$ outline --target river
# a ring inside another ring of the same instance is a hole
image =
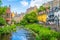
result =
[[[2,38],[1,36],[0,40],[35,40],[35,39],[32,33],[29,31],[23,28],[19,29],[17,29],[16,32],[12,32],[12,33],[8,35],[4,35],[4,37],[2,34]]]

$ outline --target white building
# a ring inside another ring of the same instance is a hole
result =
[[[59,21],[59,25],[60,23],[60,9],[59,11],[54,13],[55,16],[58,17]]]

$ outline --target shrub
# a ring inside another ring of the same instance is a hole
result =
[[[0,26],[5,25],[6,22],[4,18],[0,17]]]
[[[25,15],[23,19],[20,23],[20,24],[24,25],[33,23],[37,23],[38,22],[36,13],[33,11]]]
[[[0,30],[0,34],[4,34],[11,33],[11,32],[16,30],[16,25],[10,25],[12,26],[6,25],[8,26],[1,27]]]
[[[26,28],[28,28],[38,34],[39,37],[35,39],[38,40],[58,40],[60,36],[59,33],[60,35],[60,33],[49,29],[50,28],[46,28],[41,25],[37,24],[28,24],[30,25],[25,25]],[[37,37],[37,36],[36,35],[36,37]]]

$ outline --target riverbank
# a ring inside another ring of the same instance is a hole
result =
[[[6,26],[1,26],[0,29],[0,40],[10,40],[11,33],[16,31],[16,25],[4,25]]]
[[[34,36],[36,40],[59,40],[60,38],[60,32],[59,32],[52,30],[48,27],[49,28],[44,27],[44,25],[34,23],[32,24],[27,24],[23,26],[24,25],[20,26],[22,25],[19,26],[15,25],[9,25],[11,26],[8,25],[0,28],[0,38],[2,34],[3,36],[4,34],[4,36],[9,34],[17,30],[16,28],[18,28],[19,31],[21,28],[22,28],[27,30],[31,32],[32,34],[33,32],[33,36]]]
[[[59,40],[60,39],[60,35],[59,37],[60,33],[50,29],[51,28],[47,28],[42,25],[38,24],[27,24],[29,25],[25,25],[25,29],[26,28],[33,31],[33,33],[34,31],[36,35],[37,33],[36,38],[36,40]]]
[[[10,33],[14,31],[16,31],[16,25],[7,25],[0,28],[0,34],[6,34]]]

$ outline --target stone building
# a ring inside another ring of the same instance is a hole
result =
[[[17,23],[19,23],[23,18],[25,14],[24,13],[18,14],[16,13],[14,17],[14,21]]]
[[[60,9],[60,0],[53,0],[49,2],[48,2],[42,5],[45,7],[50,7],[50,8],[47,13],[48,13],[47,16],[48,14],[47,22],[53,22],[54,24],[54,19],[55,17],[54,13],[57,14],[54,12],[58,12]]]
[[[37,11],[37,7],[35,6],[33,7],[31,7],[27,9],[26,13],[28,13],[32,11],[38,12]]]
[[[6,17],[5,18],[7,23],[10,24],[11,24],[12,16],[11,18],[11,13],[10,6],[9,6],[6,11]]]

